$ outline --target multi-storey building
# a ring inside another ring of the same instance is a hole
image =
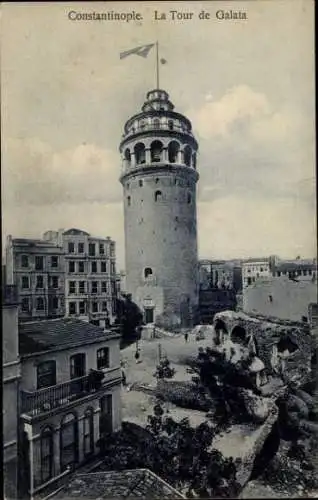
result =
[[[70,317],[77,317],[101,327],[106,327],[115,320],[116,313],[117,281],[115,259],[115,242],[109,237],[104,239],[95,237],[82,230],[73,228],[68,230],[48,231],[43,235],[43,239],[62,246],[65,258],[65,316]]]
[[[13,238],[10,234],[7,238],[6,253],[6,283],[9,285],[16,285],[17,289],[19,306],[19,321],[27,321],[48,318],[55,318],[64,316],[64,290],[65,286],[64,279],[64,255],[63,248],[46,241],[31,239]]]
[[[188,326],[192,322],[198,306],[198,270],[197,247],[196,198],[196,186],[199,176],[197,170],[197,156],[198,144],[193,134],[191,122],[183,115],[175,111],[167,93],[163,90],[157,89],[148,92],[146,100],[141,109],[126,122],[120,146],[122,161],[122,170],[120,181],[123,187],[124,199],[126,273],[127,291],[142,310],[147,323],[157,322],[169,326],[177,325]]]
[[[240,291],[242,286],[242,267],[233,261],[225,261],[201,260],[199,263],[199,268],[200,290],[217,289],[224,289],[233,290],[236,292]]]
[[[315,259],[302,259],[298,259],[290,260],[277,260],[272,272],[274,277],[286,276],[291,279],[304,280],[314,280],[317,275],[317,263]]]
[[[106,331],[96,326],[80,320],[71,318],[24,323],[20,325],[19,342],[21,365],[19,423],[20,435],[19,455],[21,459],[19,465],[21,476],[20,482],[26,487],[31,499],[47,486],[93,458],[99,452],[99,440],[121,428],[121,375],[119,342],[120,336],[111,330]]]
[[[18,470],[18,388],[20,377],[20,364],[18,344],[18,312],[17,291],[15,286],[4,286],[2,292],[2,348],[3,352],[2,359],[2,376],[3,380],[2,384],[3,422],[3,456],[4,498],[17,498]]]
[[[270,258],[251,258],[242,262],[242,285],[243,289],[248,286],[255,282],[257,279],[272,276],[271,263]]]

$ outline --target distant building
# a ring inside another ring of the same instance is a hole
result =
[[[19,304],[19,321],[26,321],[49,318],[63,317],[65,312],[64,295],[65,282],[64,277],[64,255],[63,248],[46,241],[33,239],[17,238],[13,238],[9,234],[6,244],[6,283],[17,287],[18,300]]]
[[[288,320],[301,321],[303,317],[308,318],[308,308],[310,303],[317,303],[317,280],[312,280],[308,281],[291,279],[286,276],[267,277],[260,279],[251,285],[244,288],[243,293],[243,308],[244,312],[264,315]]]
[[[4,286],[2,291],[2,380],[3,429],[2,433],[3,439],[3,465],[4,497],[10,499],[17,497],[18,472],[18,391],[21,372],[19,355],[18,336],[18,314],[17,291],[15,286]]]
[[[242,287],[243,289],[252,284],[256,282],[257,279],[272,276],[271,266],[271,262],[270,258],[251,258],[242,262]]]
[[[278,260],[273,268],[272,272],[273,276],[278,276],[276,277],[285,276],[291,278],[289,279],[306,280],[315,279],[317,276],[317,262],[313,259],[296,259],[292,260]]]
[[[240,291],[242,287],[242,271],[241,266],[236,263],[238,262],[229,261],[199,260],[199,274],[200,290],[217,289],[222,289],[233,290],[236,292]]]
[[[19,466],[24,485],[32,498],[50,484],[86,462],[99,452],[99,439],[121,428],[121,371],[120,364],[119,335],[77,319],[64,318],[62,319],[24,323],[20,325],[19,342],[21,365],[19,423],[20,433]],[[16,414],[12,409],[11,415],[13,420]]]
[[[115,242],[109,237],[103,239],[95,237],[82,230],[73,228],[68,230],[50,231],[44,233],[43,238],[56,244],[62,246],[65,257],[65,317],[77,317],[87,321],[97,326],[106,327],[114,321],[116,314],[116,308],[117,286]]]

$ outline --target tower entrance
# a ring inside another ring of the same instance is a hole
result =
[[[145,307],[145,322],[146,324],[153,323],[154,321],[154,309],[152,306],[151,308],[147,307],[146,309]]]

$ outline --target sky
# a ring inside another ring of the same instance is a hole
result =
[[[140,110],[148,91],[156,87],[155,50],[151,50],[146,59],[135,55],[119,60],[120,52],[158,40],[160,55],[168,61],[160,70],[160,86],[168,92],[176,110],[189,117],[199,144],[197,202],[199,257],[215,259],[276,255],[286,258],[316,257],[314,50],[314,2],[310,0],[257,0],[245,2],[118,2],[1,4],[2,225],[3,241],[6,236],[39,238],[45,230],[76,227],[98,236],[110,236],[116,241],[118,268],[124,269],[124,233],[122,189],[119,179],[121,164],[118,148],[125,121]],[[143,16],[140,21],[70,21],[68,12],[130,12],[134,10]],[[248,20],[217,20],[217,10],[245,11]],[[191,20],[173,21],[168,13],[173,10],[194,13]],[[154,20],[154,10],[167,13],[167,20]],[[203,9],[210,14],[210,19],[200,20],[197,16]]]

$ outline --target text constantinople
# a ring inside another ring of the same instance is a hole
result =
[[[109,11],[100,13],[96,12],[77,12],[73,10],[68,12],[68,16],[69,20],[74,21],[122,21],[126,22],[135,21],[139,21],[143,20],[142,15],[138,12],[134,11],[126,12],[121,12]]]

